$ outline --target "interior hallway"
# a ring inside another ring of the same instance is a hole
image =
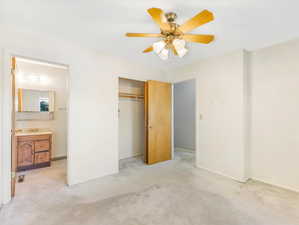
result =
[[[191,224],[214,225],[290,225],[299,224],[299,194],[260,183],[252,182],[245,184],[239,183],[194,167],[194,154],[185,152],[176,152],[175,160],[149,166],[144,165],[140,159],[134,159],[122,160],[120,164],[121,169],[119,174],[106,177],[70,187],[66,187],[59,177],[62,175],[63,166],[56,165],[52,167],[59,175],[52,176],[48,172],[49,178],[55,178],[54,181],[45,177],[44,184],[22,193],[18,192],[15,199],[1,210],[0,217],[1,225],[55,225],[59,224],[86,225],[146,225],[151,224],[160,225],[187,225]]]

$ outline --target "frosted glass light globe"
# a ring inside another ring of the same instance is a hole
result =
[[[157,54],[161,54],[160,53],[164,48],[166,45],[167,44],[163,41],[158,41],[160,42],[155,42],[153,45],[154,52]]]
[[[183,49],[177,50],[177,52],[179,57],[181,58],[186,55],[186,54],[188,51],[189,50],[185,48],[181,48]]]
[[[159,55],[162,60],[167,60],[168,58],[169,50],[164,48],[160,53]]]
[[[173,44],[176,50],[177,51],[178,51],[185,48],[185,44],[186,44],[185,40],[179,39],[175,39],[174,41],[173,39]]]

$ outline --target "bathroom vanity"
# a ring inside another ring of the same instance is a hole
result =
[[[52,138],[53,135],[51,130],[44,128],[24,128],[20,129],[17,129],[15,133],[15,140],[17,171],[22,171],[51,166]],[[54,110],[55,106],[54,102],[55,98],[55,92],[50,90],[41,90],[18,88],[16,95],[16,127],[26,127],[33,121],[48,121],[53,120]]]
[[[45,167],[49,167],[51,165],[52,135],[52,131],[17,131],[15,137],[17,152],[17,171],[22,171],[39,168]]]

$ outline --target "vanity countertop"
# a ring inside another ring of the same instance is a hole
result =
[[[20,131],[16,131],[15,136],[27,136],[38,135],[42,135],[53,134],[53,132],[49,130],[22,130]]]

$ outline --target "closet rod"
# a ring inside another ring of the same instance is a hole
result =
[[[119,97],[126,98],[142,99],[144,99],[144,96],[143,95],[139,95],[135,94],[127,93],[120,92],[119,95]]]

